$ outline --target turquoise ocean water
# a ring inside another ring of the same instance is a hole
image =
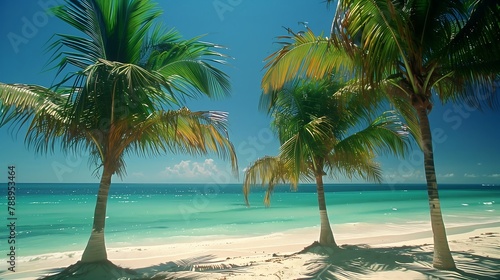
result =
[[[216,237],[265,235],[292,229],[306,228],[318,226],[319,222],[315,189],[314,185],[301,185],[298,192],[291,192],[287,186],[278,187],[272,198],[272,205],[267,209],[263,204],[263,191],[256,187],[250,195],[250,208],[245,205],[240,185],[180,184],[113,184],[110,193],[106,226],[106,241],[108,246],[136,246]],[[18,184],[16,200],[17,233],[16,246],[18,256],[23,256],[77,250],[83,250],[90,233],[98,184]],[[423,185],[326,185],[326,196],[330,218],[334,231],[338,225],[354,223],[405,225],[424,223],[429,221],[427,194]],[[440,185],[440,193],[444,219],[447,226],[499,222],[500,204],[500,187],[477,185]],[[5,194],[1,203],[3,209],[7,209],[7,198]],[[2,211],[6,222],[7,211]],[[2,248],[8,248],[6,241]]]

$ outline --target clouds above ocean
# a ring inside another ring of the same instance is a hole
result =
[[[159,172],[162,177],[170,178],[197,179],[206,179],[211,178],[215,176],[221,172],[213,159],[209,158],[201,162],[188,160],[183,160],[176,164],[165,167],[164,171]]]

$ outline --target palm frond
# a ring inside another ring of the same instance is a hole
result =
[[[77,134],[84,130],[90,130],[107,131],[112,123],[116,120],[126,119],[133,115],[136,121],[145,119],[155,110],[161,109],[164,104],[175,104],[177,100],[167,91],[162,90],[170,87],[160,74],[148,71],[134,64],[127,64],[99,59],[98,62],[86,68],[84,72],[86,79],[79,88],[70,92],[69,100],[72,112],[71,124],[68,128],[70,132]]]
[[[264,201],[265,205],[269,206],[271,202],[271,196],[276,185],[281,183],[284,184],[288,182],[291,184],[292,188],[296,188],[298,184],[298,178],[294,176],[293,172],[287,168],[284,162],[278,157],[266,156],[257,160],[246,169],[243,187],[243,192],[246,204],[249,205],[248,197],[252,186],[260,184],[263,187],[267,187]]]
[[[288,82],[300,77],[306,77],[316,79],[321,79],[333,72],[351,71],[352,67],[351,61],[343,51],[331,45],[329,39],[322,36],[317,36],[309,29],[304,32],[294,33],[290,30],[291,35],[280,37],[284,46],[279,50],[273,53],[265,59],[266,63],[264,67],[266,71],[262,79],[261,86],[265,94],[275,90],[279,90]]]
[[[332,40],[343,49],[350,53],[352,58],[360,69],[356,72],[364,84],[373,84],[390,75],[397,72],[403,67],[408,73],[407,78],[413,80],[414,69],[410,68],[409,59],[406,54],[412,49],[416,48],[413,44],[412,35],[407,24],[409,20],[406,14],[399,12],[401,8],[401,3],[396,1],[377,1],[373,0],[363,1],[345,0],[339,2],[334,21]],[[382,57],[387,63],[379,63]]]
[[[444,0],[440,1],[382,1],[368,0],[364,1],[345,0],[339,1],[332,29],[332,40],[336,46],[346,49],[358,66],[356,73],[363,74],[362,83],[367,84],[378,84],[392,76],[396,75],[406,83],[410,94],[430,97],[433,90],[442,101],[463,102],[479,108],[483,105],[498,106],[498,96],[494,92],[495,83],[498,79],[500,44],[500,9],[496,1],[485,0],[467,1]]]
[[[317,156],[322,156],[328,153],[329,147],[335,143],[328,143],[335,140],[332,134],[332,127],[329,121],[326,117],[321,117],[319,118],[314,118],[309,122],[299,127],[295,134],[282,144],[280,148],[280,155],[282,155],[286,165],[293,167],[296,174],[304,173],[304,170],[320,168],[320,166],[311,167],[312,160]]]
[[[382,179],[382,171],[379,164],[375,160],[375,153],[366,147],[357,143],[350,143],[349,139],[344,139],[337,144],[331,152],[324,157],[324,163],[327,170],[327,174],[337,179],[341,175],[342,175],[349,179],[356,178],[360,178],[369,181],[380,183]]]
[[[336,144],[325,159],[325,163],[333,176],[338,175],[337,172],[349,178],[357,177],[376,182],[381,182],[382,176],[382,172],[379,165],[375,160],[375,155],[391,153],[397,156],[405,156],[409,149],[407,136],[409,133],[394,112],[384,112],[384,113],[371,122],[369,126],[342,139]]]
[[[214,66],[219,65],[224,65],[228,56],[221,53],[215,50],[224,47],[208,42],[200,41],[201,36],[192,38],[187,40],[183,40],[179,32],[174,29],[167,30],[158,25],[144,43],[141,64],[146,69],[160,73],[168,80],[172,87],[181,93],[190,97],[195,97],[200,94],[213,98],[223,97],[229,95],[230,89],[230,84],[227,74]]]
[[[86,35],[85,37],[70,35],[58,35],[59,39],[55,40],[48,49],[54,51],[54,54],[49,61],[55,61],[60,60],[57,66],[59,69],[58,74],[62,72],[69,64],[78,67],[76,68],[84,69],[89,65],[95,62],[99,58],[106,58],[105,42],[106,38],[105,18],[96,1],[86,0],[88,1],[81,1],[67,0],[64,6],[56,6],[51,11],[59,18]],[[70,50],[63,50],[64,48],[68,48]]]
[[[441,51],[437,52],[433,57],[441,67],[438,69],[439,79],[434,79],[434,89],[443,102],[462,102],[476,108],[481,109],[485,106],[496,108],[499,104],[499,96],[496,91],[498,87],[500,79],[498,75],[500,71],[500,27],[500,5],[495,1],[471,1],[473,5],[465,7],[468,11],[463,13],[469,16],[463,25],[455,24],[461,28],[450,36]]]
[[[66,107],[67,95],[63,95],[40,86],[20,84],[6,84],[0,83],[0,126],[5,126],[8,122],[13,127],[20,128],[27,125],[28,132],[25,139],[26,143],[30,146],[34,146],[36,151],[41,153],[54,150],[54,146],[60,138],[61,139],[65,132],[65,127],[68,122],[68,111]]]
[[[170,62],[158,70],[159,73],[164,76],[174,89],[182,93],[187,96],[193,97],[201,93],[213,98],[223,97],[228,95],[230,91],[230,83],[226,74],[205,61],[191,60],[179,60]]]
[[[71,0],[66,0],[66,5],[57,7],[53,9],[55,15],[81,32],[83,36],[58,34],[58,39],[52,43],[51,48],[58,54],[54,58],[62,58],[58,65],[60,72],[70,64],[82,69],[94,63],[99,59],[103,59],[125,63],[138,63],[141,56],[141,50],[143,43],[155,19],[162,14],[150,0],[142,1],[135,0],[129,1],[121,1],[85,0],[81,1]],[[70,49],[67,51],[62,47]]]
[[[388,80],[383,82],[382,89],[388,93],[386,96],[390,102],[391,105],[398,113],[404,120],[404,124],[406,129],[421,149],[422,145],[420,125],[417,114],[414,107],[411,102],[406,92],[404,92],[398,87],[393,85],[392,80]]]
[[[379,155],[391,153],[397,156],[404,156],[408,151],[408,147],[407,136],[409,133],[398,117],[395,113],[396,112],[388,111],[378,117],[366,128],[347,137],[336,145],[336,149],[347,149],[355,147],[355,151],[361,152],[364,149],[368,151],[371,151]]]
[[[186,108],[182,108],[178,110],[159,111],[150,115],[147,120],[135,123],[134,121],[127,121],[123,129],[119,134],[125,136],[120,146],[123,152],[133,152],[143,155],[158,155],[166,152],[183,153],[194,155],[205,155],[208,153],[215,153],[220,157],[230,159],[234,173],[237,174],[237,159],[234,147],[229,139],[226,126],[227,117],[227,113],[216,111],[201,111],[193,112]]]
[[[500,66],[498,62],[500,59],[500,39],[498,35],[500,32],[500,6],[497,1],[487,0],[480,0],[476,1],[469,1],[473,4],[469,6],[462,4],[461,18],[453,25],[457,29],[447,37],[448,41],[443,44],[443,48],[432,57],[440,62],[443,66],[443,70],[452,71],[457,75],[464,76],[469,76],[473,79],[480,75],[488,75],[500,72]],[[449,20],[454,18],[452,16]]]

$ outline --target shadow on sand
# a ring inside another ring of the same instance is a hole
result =
[[[209,275],[215,279],[224,279],[224,275],[239,273],[243,273],[246,266],[242,266],[216,261],[213,255],[206,255],[197,257],[172,261],[134,270],[117,266],[109,261],[83,264],[78,262],[66,268],[61,268],[45,270],[43,274],[47,275],[38,279],[43,280],[61,280],[65,279],[92,280],[100,279],[139,280],[189,279],[194,279],[205,278]]]
[[[327,247],[314,243],[300,252],[290,255],[281,255],[273,254],[271,259],[267,258],[262,264],[275,260],[279,262],[294,259],[305,254],[315,254],[310,258],[304,258],[303,267],[294,267],[301,276],[294,279],[391,279],[437,279],[500,279],[500,260],[499,256],[500,246],[487,237],[498,237],[498,233],[488,233],[481,237],[477,236],[470,240],[475,245],[470,248],[488,248],[495,257],[490,257],[487,253],[477,254],[472,250],[452,252],[458,269],[450,271],[440,270],[432,268],[432,245],[392,247],[371,248],[366,245],[345,245],[338,248]],[[133,270],[119,267],[108,261],[104,262],[87,264],[77,263],[67,268],[54,269],[44,271],[45,277],[39,279],[50,280],[73,279],[117,279],[121,280],[132,279],[152,279],[156,280],[165,279],[227,279],[234,275],[244,275],[248,273],[250,280],[252,275],[260,275],[251,270],[261,263],[238,265],[231,263],[231,259],[221,260],[212,255],[205,255],[197,257],[166,262],[148,267]],[[284,269],[292,269],[288,264]]]
[[[306,263],[303,280],[308,279],[377,279],[384,278],[384,272],[395,271],[404,272],[401,279],[494,279],[500,279],[500,259],[482,256],[466,252],[452,252],[458,269],[450,271],[433,269],[432,265],[433,253],[429,249],[430,245],[377,248],[371,248],[365,245],[344,245],[337,249],[323,247],[316,243],[304,249],[301,253],[314,253],[321,256]]]

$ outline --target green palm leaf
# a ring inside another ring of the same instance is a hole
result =
[[[183,93],[191,96],[195,96],[201,93],[214,98],[223,97],[228,95],[230,91],[230,85],[228,77],[225,73],[213,66],[219,64],[225,64],[226,55],[220,53],[214,50],[222,47],[218,45],[206,42],[199,41],[200,37],[196,37],[182,42],[176,30],[171,30],[161,33],[159,27],[151,37],[150,56],[146,63],[146,67],[159,72],[165,77],[167,77],[173,88]]]
[[[88,0],[79,1],[75,0],[67,0],[67,6],[59,6],[53,9],[55,15],[89,37],[80,37],[69,35],[59,34],[60,39],[52,44],[53,48],[67,47],[77,52],[58,52],[60,57],[66,57],[67,61],[59,63],[60,68],[66,67],[66,62],[74,65],[82,69],[100,59],[128,63],[138,63],[141,58],[142,47],[144,38],[148,38],[148,33],[155,19],[162,14],[151,1],[126,1],[112,0],[108,1]]]
[[[338,147],[342,145],[353,145],[355,146],[366,145],[367,150],[373,151],[378,155],[391,153],[397,156],[404,156],[408,149],[405,137],[409,134],[405,127],[395,113],[396,112],[386,111],[374,120],[368,127],[345,138],[342,144],[340,143],[336,146]]]

